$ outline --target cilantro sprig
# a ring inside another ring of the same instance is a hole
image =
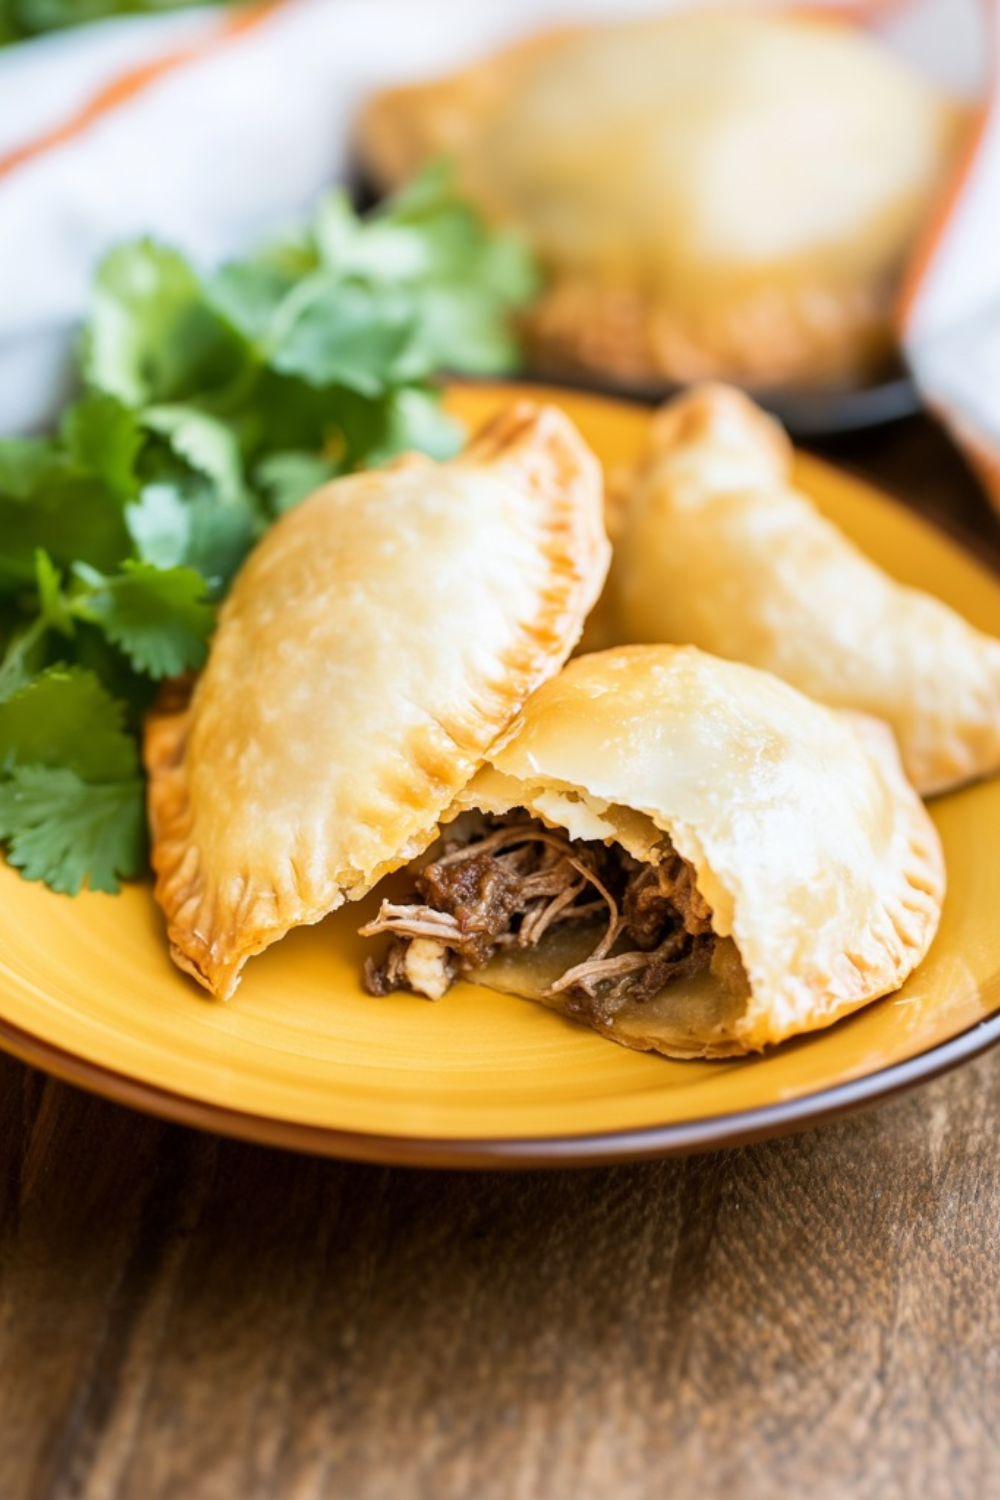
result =
[[[93,889],[116,892],[119,878],[137,873],[145,853],[144,800],[136,740],[125,725],[125,706],[112,697],[91,670],[55,666],[42,671],[0,703],[0,743],[4,747],[3,774],[0,778],[0,837],[9,841],[8,858],[27,878],[43,880],[56,891],[74,894],[86,880]]]
[[[499,374],[517,364],[511,314],[535,292],[535,272],[518,243],[490,231],[452,189],[445,167],[432,168],[383,208],[362,219],[340,192],[324,197],[309,224],[208,275],[200,274],[174,249],[145,240],[118,246],[99,265],[81,345],[80,394],[51,436],[0,438],[0,838],[23,875],[72,894],[84,886],[110,891],[145,867],[145,830],[138,736],[159,680],[202,665],[219,602],[245,554],[272,522],[323,481],[415,447],[442,458],[457,448],[461,432],[442,410],[434,376],[443,369]]]

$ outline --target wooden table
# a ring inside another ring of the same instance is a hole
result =
[[[649,1165],[523,1175],[417,1172],[325,1162],[236,1143],[136,1116],[0,1058],[0,1500],[461,1500],[816,1497],[942,1500],[1000,1494],[1000,1052],[866,1115],[769,1144]],[[945,441],[925,422],[842,444],[838,452],[997,543],[1000,531]]]

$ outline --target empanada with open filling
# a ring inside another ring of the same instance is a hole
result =
[[[543,34],[449,78],[388,91],[371,101],[357,132],[363,160],[382,187],[397,186],[432,156],[453,158],[462,189],[493,221],[520,230],[540,257],[549,285],[528,323],[535,364],[551,373],[584,372],[639,385],[727,376],[750,385],[835,384],[862,378],[892,349],[891,308],[907,253],[954,160],[967,115],[853,24],[817,17],[702,10]]]
[[[326,485],[279,521],[247,560],[223,608],[209,658],[188,705],[152,716],[146,738],[153,865],[174,959],[222,999],[232,994],[245,961],[297,925],[315,922],[418,853],[435,837],[439,819],[532,690],[558,669],[577,640],[609,564],[599,465],[570,422],[554,408],[518,403],[492,422],[460,457],[442,465],[417,455]]]
[[[1000,768],[1000,642],[972,628],[954,610],[921,591],[899,585],[859,551],[790,481],[791,449],[781,429],[738,391],[707,386],[666,405],[653,422],[648,452],[620,513],[605,620],[618,641],[690,642],[705,650],[772,671],[821,702],[863,710],[887,719],[897,734],[907,774],[924,795],[939,792]]]
[[[687,648],[629,647],[577,658],[534,694],[501,744],[451,807],[442,844],[416,875],[416,899],[387,903],[365,934],[392,933],[389,950],[367,966],[367,987],[377,993],[405,986],[437,998],[457,975],[541,1001],[627,1045],[680,1057],[738,1055],[825,1025],[900,985],[925,954],[937,928],[945,883],[941,847],[929,815],[901,772],[893,737],[883,723],[817,705],[768,674]]]

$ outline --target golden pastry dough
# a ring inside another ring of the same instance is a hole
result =
[[[523,231],[548,272],[550,286],[529,322],[536,363],[555,371],[573,369],[635,383],[727,376],[748,384],[837,383],[862,376],[890,352],[892,300],[906,254],[954,157],[967,116],[852,24],[814,17],[692,12],[543,35],[448,79],[392,90],[373,99],[357,133],[363,160],[383,187],[397,186],[432,156],[454,158],[462,188],[493,220]]]
[[[667,405],[654,421],[648,456],[624,508],[610,585],[612,630],[618,640],[690,642],[710,652],[770,670],[821,702],[863,710],[887,719],[898,736],[905,768],[918,790],[930,795],[1000,768],[1000,642],[975,630],[950,608],[925,593],[897,584],[865,556],[790,483],[791,448],[780,428],[737,391],[708,386]]]
[[[175,961],[223,999],[233,992],[244,962],[296,925],[315,922],[421,851],[434,837],[440,816],[531,691],[565,661],[602,584],[608,564],[598,464],[569,421],[555,409],[520,403],[496,419],[458,459],[442,465],[412,454],[380,470],[341,479],[321,489],[276,524],[245,564],[223,609],[207,664],[188,705],[152,717],[146,738],[153,865]]]
[[[620,842],[634,858],[649,861],[664,833],[694,869],[698,890],[708,903],[727,969],[679,981],[648,1003],[630,1003],[610,1020],[591,1022],[615,1041],[676,1056],[734,1056],[825,1025],[900,985],[925,955],[938,925],[944,888],[943,858],[934,824],[902,773],[892,736],[881,722],[817,705],[770,675],[684,647],[626,647],[577,658],[533,695],[501,744],[456,800],[452,814],[474,807],[494,814],[521,807],[572,837]],[[563,931],[554,953],[542,946],[534,957],[507,948],[486,970],[480,981],[565,1008],[565,995],[544,996],[545,985],[581,955],[572,950],[576,937]]]

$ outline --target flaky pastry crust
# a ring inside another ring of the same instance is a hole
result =
[[[527,321],[534,364],[548,372],[597,375],[637,386],[725,377],[753,386],[848,383],[863,378],[892,352],[892,302],[907,253],[950,167],[966,128],[968,114],[910,72],[855,25],[826,18],[701,11],[543,34],[446,79],[386,91],[371,102],[359,122],[358,145],[369,172],[383,188],[398,186],[429,158],[454,159],[462,188],[493,220],[521,231],[541,257],[549,286]]]
[[[648,452],[621,512],[605,621],[616,640],[691,642],[702,649],[772,671],[821,702],[868,712],[888,720],[897,735],[906,772],[926,796],[1000,769],[1000,642],[976,630],[939,599],[896,583],[846,538],[790,481],[792,451],[781,429],[740,393],[723,387],[704,387],[665,406],[653,422]]]
[[[457,459],[441,465],[417,455],[328,484],[279,521],[247,560],[222,610],[206,666],[187,704],[167,700],[148,722],[145,744],[156,890],[176,962],[220,998],[231,996],[245,961],[298,925],[315,922],[421,851],[434,837],[440,816],[533,689],[558,669],[572,648],[605,577],[609,550],[603,528],[600,469],[569,420],[555,409],[521,402],[494,420]]]
[[[902,773],[891,733],[876,720],[826,709],[767,674],[687,648],[635,646],[579,657],[535,693],[484,767],[456,799],[452,814],[474,807],[499,814],[519,806],[575,837],[620,842],[635,858],[652,861],[663,833],[694,868],[699,891],[711,907],[713,931],[734,943],[746,982],[691,988],[686,982],[597,1026],[614,1041],[679,1057],[722,1057],[742,1054],[827,1025],[901,984],[925,955],[937,928],[944,891],[943,857],[934,824]],[[482,982],[546,998],[517,977],[522,956],[510,949]]]

